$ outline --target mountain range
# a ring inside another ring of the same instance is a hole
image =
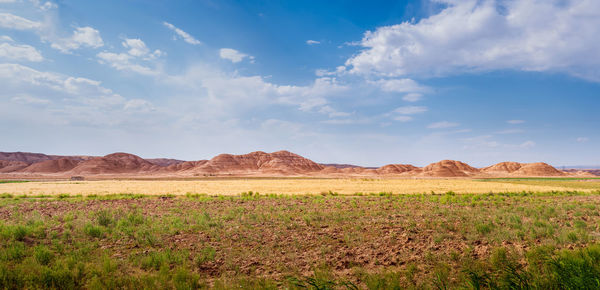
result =
[[[462,162],[453,160],[444,160],[421,167],[405,164],[390,164],[377,168],[343,164],[320,164],[296,154],[286,151],[280,151],[269,153],[258,151],[241,155],[221,154],[209,160],[187,161],[167,158],[145,159],[129,153],[115,153],[104,156],[63,156],[21,152],[0,152],[0,178],[64,178],[72,176],[111,177],[190,177],[213,176],[303,176],[326,177],[376,176],[405,177],[525,177],[548,176],[595,176],[589,172],[578,170],[561,171],[543,162],[533,163],[503,162],[482,168],[476,168]]]

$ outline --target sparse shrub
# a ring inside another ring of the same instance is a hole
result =
[[[40,245],[35,248],[34,253],[34,257],[39,264],[43,265],[48,265],[52,260],[54,256],[53,254],[47,247]]]
[[[587,225],[584,221],[580,220],[576,220],[574,223],[575,228],[580,229],[584,229],[588,226]]]
[[[24,243],[20,242],[16,242],[10,243],[6,248],[1,250],[0,253],[0,259],[2,260],[11,261],[15,261],[19,262],[20,261],[25,257],[25,253],[26,249]]]
[[[104,234],[102,228],[98,226],[89,223],[84,226],[84,232],[88,235],[94,238],[101,238],[103,235]]]
[[[209,246],[205,246],[200,252],[197,256],[195,260],[195,262],[198,267],[202,267],[205,263],[212,261],[215,259],[216,251],[213,247]]]
[[[31,231],[28,227],[20,225],[16,225],[18,226],[9,227],[7,228],[11,233],[12,238],[17,241],[23,241],[29,235]]]
[[[479,223],[475,225],[477,232],[483,235],[487,235],[489,233],[493,230],[493,225],[490,221],[490,223]]]
[[[97,221],[99,225],[106,227],[110,226],[113,222],[113,218],[111,212],[110,212],[107,210],[102,210],[97,213]]]

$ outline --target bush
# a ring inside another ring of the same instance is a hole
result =
[[[39,246],[35,248],[34,253],[34,257],[39,264],[44,265],[49,265],[52,260],[54,256],[54,254],[48,249],[44,246]]]
[[[101,227],[93,225],[89,223],[84,226],[84,232],[88,235],[95,238],[99,238],[103,237],[103,231]]]
[[[216,251],[215,249],[209,246],[207,246],[202,249],[199,254],[196,258],[195,262],[198,267],[202,267],[203,264],[207,262],[212,261],[215,259]]]

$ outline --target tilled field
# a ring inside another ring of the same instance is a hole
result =
[[[392,287],[411,288],[499,287],[510,288],[510,281],[535,288],[565,285],[553,263],[563,257],[587,257],[590,278],[597,277],[600,250],[593,246],[600,238],[600,194],[555,192],[538,193],[459,195],[451,193],[438,195],[393,195],[389,194],[341,196],[328,195],[296,196],[245,194],[241,196],[213,197],[202,195],[148,197],[132,195],[48,198],[20,198],[6,195],[0,201],[0,288],[162,288],[232,287],[255,288],[360,288],[383,289]]]

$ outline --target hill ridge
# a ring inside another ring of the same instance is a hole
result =
[[[199,176],[330,176],[334,177],[355,176],[442,177],[492,177],[581,176],[591,176],[592,173],[580,171],[561,171],[544,162],[527,163],[511,162],[502,162],[481,168],[476,168],[458,160],[443,160],[421,167],[408,164],[393,163],[378,167],[365,167],[347,164],[320,164],[302,156],[285,150],[272,152],[256,151],[245,154],[220,154],[208,160],[187,161],[175,159],[161,158],[145,159],[130,153],[118,152],[102,156],[68,156],[48,155],[41,153],[15,152],[0,152],[0,174],[15,176],[23,175],[62,176],[84,175],[89,176],[109,175],[114,176]]]

